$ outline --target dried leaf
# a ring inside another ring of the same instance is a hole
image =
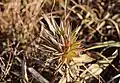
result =
[[[110,57],[108,57],[108,60],[105,59],[100,60],[96,64],[91,64],[91,66],[89,66],[90,67],[85,70],[83,73],[79,76],[87,79],[91,77],[93,77],[93,76],[97,78],[96,76],[98,75],[100,75],[103,70],[107,68],[107,66],[109,66],[111,62],[114,60],[114,58],[116,58],[116,55]],[[108,61],[109,60],[109,61]]]
[[[49,81],[48,81],[41,75],[34,69],[31,67],[29,67],[28,70],[33,76],[33,77],[41,83],[49,83]]]
[[[25,82],[28,82],[27,71],[26,61],[25,56],[23,56],[22,67],[22,72],[23,78]]]
[[[92,58],[86,54],[83,54],[79,55],[79,57],[72,57],[73,61],[77,63],[77,62],[82,63],[87,63],[91,62],[95,60],[96,59]]]

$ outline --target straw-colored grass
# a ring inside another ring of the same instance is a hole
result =
[[[120,72],[119,67],[120,63],[119,59],[120,59],[119,55],[120,47],[120,20],[119,1],[113,0],[114,1],[108,0],[1,0],[0,3],[0,67],[1,65],[0,72],[0,81],[7,83],[9,82],[14,83],[55,83],[91,83],[95,82],[100,83],[112,82],[117,83],[119,74]],[[106,75],[111,73],[109,72],[114,72],[109,76],[104,76]]]

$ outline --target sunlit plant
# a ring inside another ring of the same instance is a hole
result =
[[[55,54],[58,59],[58,66],[57,66],[55,74],[65,65],[67,66],[67,69],[71,63],[71,62],[75,62],[76,61],[72,58],[77,57],[81,57],[82,53],[83,51],[84,53],[84,47],[82,43],[83,40],[78,38],[79,36],[79,32],[81,28],[81,26],[79,26],[73,30],[72,31],[72,26],[71,28],[70,23],[66,23],[65,25],[64,21],[61,21],[60,26],[58,26],[58,25],[52,16],[50,20],[48,17],[49,16],[44,15],[44,18],[48,24],[48,27],[45,27],[44,23],[41,22],[42,28],[42,34],[41,38],[43,39],[43,43],[42,46],[46,49],[44,50],[52,52],[55,57]],[[85,53],[88,54],[88,52]],[[65,70],[66,72],[66,67]]]

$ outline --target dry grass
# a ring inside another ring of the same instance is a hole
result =
[[[116,0],[1,0],[0,3],[0,67],[1,65],[0,72],[0,82],[11,83],[70,83],[111,83],[109,82],[117,83],[120,71],[119,55],[120,47],[120,15],[119,6],[120,2]],[[108,74],[112,74],[108,76]]]

